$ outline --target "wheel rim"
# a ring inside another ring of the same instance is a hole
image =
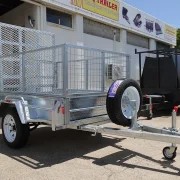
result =
[[[165,157],[169,158],[169,159],[173,157],[173,155],[174,154],[170,153],[170,149],[167,149],[164,151]]]
[[[17,132],[16,129],[16,124],[14,118],[10,115],[6,115],[4,119],[3,125],[4,133],[6,140],[11,143],[14,142],[14,141],[16,137]]]
[[[126,89],[125,90],[122,96],[121,103],[121,107],[123,115],[128,119],[131,119],[132,117],[132,108],[130,102],[130,101],[135,100],[136,102],[137,112],[139,111],[140,101],[140,96],[138,91],[135,87],[131,86]]]

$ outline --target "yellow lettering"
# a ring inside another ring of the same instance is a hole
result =
[[[91,12],[93,12],[102,16],[110,18],[117,21],[119,20],[119,9],[120,3],[118,1],[112,0],[68,0],[72,3],[71,4],[80,8],[82,8]]]
[[[82,0],[71,0],[71,4],[75,6],[82,7]]]

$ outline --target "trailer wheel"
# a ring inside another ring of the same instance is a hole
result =
[[[176,155],[176,152],[177,148],[175,148],[174,152],[170,152],[170,147],[165,147],[163,150],[163,154],[165,158],[165,159],[170,160],[171,160],[175,159]]]
[[[27,124],[22,124],[15,108],[8,108],[4,114],[2,118],[2,127],[3,137],[7,145],[12,148],[16,149],[24,147],[28,141],[29,137],[29,125]]]
[[[148,112],[147,115],[147,120],[152,120],[153,116],[154,115]]]
[[[136,102],[138,113],[140,112],[142,103],[142,93],[140,87],[136,81],[131,79],[126,79],[128,80],[121,81],[119,80],[113,83],[109,90],[107,95],[106,106],[108,115],[112,122],[118,125],[127,126],[131,126],[132,113],[132,109],[130,103],[131,100],[136,100]]]

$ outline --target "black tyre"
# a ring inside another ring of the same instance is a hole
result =
[[[147,120],[151,120],[153,118],[153,114],[147,113]]]
[[[139,85],[136,81],[131,79],[126,79],[128,80],[121,81],[117,81],[113,83],[108,92],[106,102],[106,106],[108,115],[112,122],[118,125],[127,126],[131,126],[132,113],[132,109],[130,105],[130,101],[132,100],[136,100],[137,110],[138,108],[138,113],[140,112],[142,103],[142,93]],[[125,94],[126,92],[127,94],[127,95]],[[127,108],[127,112],[126,110]]]
[[[170,147],[165,147],[163,150],[163,154],[165,158],[165,159],[170,160],[174,160],[176,156],[176,154],[177,148],[175,148],[174,152],[171,153],[170,151]]]
[[[3,137],[7,145],[12,148],[16,149],[24,147],[28,141],[29,137],[29,125],[27,124],[22,124],[15,108],[8,108],[4,114],[2,118],[2,127]]]

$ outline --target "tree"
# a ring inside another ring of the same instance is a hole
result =
[[[178,29],[177,32],[177,48],[179,48],[180,50],[180,29]]]

